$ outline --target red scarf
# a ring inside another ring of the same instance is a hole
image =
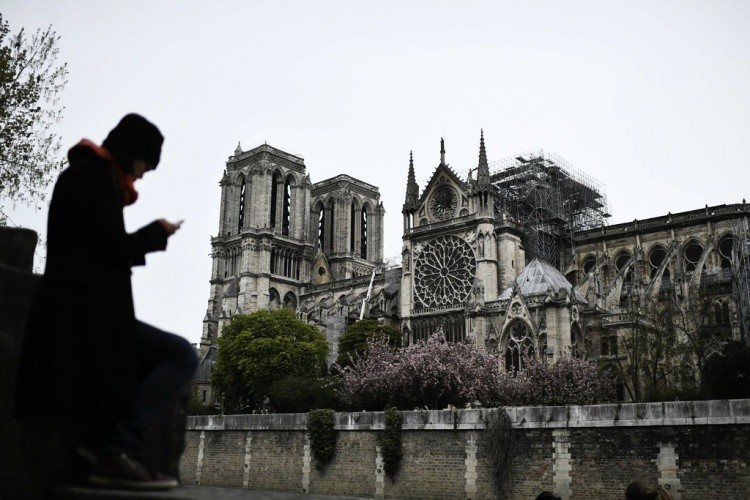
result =
[[[89,150],[99,157],[116,167],[115,169],[122,196],[123,203],[123,207],[135,203],[138,197],[138,193],[134,187],[135,177],[133,173],[125,172],[121,166],[116,162],[110,151],[96,144],[92,141],[87,139],[82,139],[79,143],[74,146],[70,151],[77,148],[84,148]]]

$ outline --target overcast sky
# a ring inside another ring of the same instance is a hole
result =
[[[445,138],[447,162],[462,176],[477,164],[480,127],[484,129],[489,161],[540,148],[558,154],[605,185],[615,223],[743,200],[748,195],[750,123],[750,2],[744,1],[456,1],[139,1],[52,1],[6,0],[0,10],[13,30],[53,27],[60,36],[60,60],[69,63],[69,80],[63,94],[64,117],[57,129],[66,149],[85,136],[99,143],[126,112],[138,112],[155,122],[166,136],[161,165],[138,184],[141,199],[124,213],[131,231],[157,218],[186,219],[182,230],[171,238],[167,252],[149,255],[147,267],[134,270],[135,309],[140,319],[198,342],[209,293],[211,236],[217,234],[221,173],[239,141],[245,151],[265,142],[303,158],[314,183],[344,172],[379,187],[385,210],[385,256],[400,254],[403,204],[409,154],[413,150],[417,180],[422,188],[439,162],[439,140]],[[47,206],[6,208],[13,223],[45,233]]]

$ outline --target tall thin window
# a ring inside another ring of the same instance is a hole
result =
[[[290,225],[291,199],[291,183],[290,179],[287,179],[284,184],[283,214],[282,221],[282,235],[289,235]]]
[[[270,206],[269,223],[272,228],[276,227],[276,223],[277,207],[276,209],[278,195],[277,195],[279,180],[279,174],[275,173],[272,178],[271,195]]]
[[[360,242],[360,258],[367,259],[368,234],[367,221],[368,218],[366,208],[363,207],[361,211]]]
[[[246,180],[243,178],[240,190],[239,208],[238,221],[238,232],[242,231],[244,224],[245,203],[246,191]]]
[[[350,246],[349,251],[353,253],[355,251],[356,241],[355,243],[356,221],[356,216],[355,205],[353,201],[350,207]]]
[[[319,250],[324,252],[325,234],[326,230],[325,221],[325,211],[323,207],[321,207],[318,212],[318,242]]]
[[[629,266],[623,278],[623,282],[621,290],[620,301],[620,306],[624,308],[627,304],[632,291],[634,280],[633,271],[633,267]],[[631,255],[626,252],[622,252],[615,258],[615,269],[618,274],[627,266],[631,259]]]

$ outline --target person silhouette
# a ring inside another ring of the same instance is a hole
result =
[[[146,469],[141,462],[144,441],[163,410],[177,398],[191,380],[198,364],[195,350],[186,339],[136,320],[131,285],[131,267],[145,264],[145,254],[166,249],[167,241],[182,225],[159,219],[129,235],[124,228],[123,209],[139,199],[134,183],[158,166],[164,138],[158,128],[139,114],[128,114],[112,129],[100,147],[86,138],[68,150],[69,165],[56,180],[49,208],[45,272],[30,309],[20,362],[16,395],[16,414],[24,419],[51,419],[76,426],[77,454],[87,461],[88,481],[96,485],[128,489],[167,489],[177,485],[177,480]]]

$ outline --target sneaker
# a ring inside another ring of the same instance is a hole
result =
[[[99,457],[97,457],[96,467],[88,479],[89,483],[96,486],[116,489],[137,490],[167,490],[177,487],[178,483],[175,478],[159,474],[152,474],[138,461],[124,453]]]

